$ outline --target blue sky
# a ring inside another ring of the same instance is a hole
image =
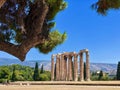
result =
[[[59,13],[55,19],[56,23],[56,25],[55,29],[58,29],[61,33],[66,32],[68,36],[66,41],[61,45],[60,45],[53,50],[53,51],[46,55],[38,52],[39,51],[33,48],[29,51],[27,55],[26,60],[50,60],[52,54],[60,53],[64,51],[65,52],[73,52],[71,51],[79,52],[79,50],[86,48],[88,48],[90,52],[90,62],[110,63],[118,63],[116,62],[120,61],[120,10],[116,11],[113,10],[109,11],[107,16],[104,16],[100,15],[90,8],[90,5],[97,0],[66,0],[68,3],[68,7],[63,11]],[[16,58],[4,52],[0,52],[0,58]]]

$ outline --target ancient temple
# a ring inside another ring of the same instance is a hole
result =
[[[84,81],[84,66],[83,55],[85,52],[86,56],[86,71],[85,69],[86,73],[86,77],[85,81],[89,81],[90,79],[90,68],[89,57],[89,53],[88,49],[83,49],[82,51],[81,49],[79,53],[73,52],[66,52],[57,54],[53,54],[51,58],[51,80],[54,81],[54,80],[59,81],[78,81],[78,69],[78,65],[80,65],[79,67],[80,67],[79,71],[80,73],[79,78],[80,76],[80,81]],[[78,64],[78,59],[80,59],[79,62]],[[56,72],[55,69],[55,64],[56,66]]]

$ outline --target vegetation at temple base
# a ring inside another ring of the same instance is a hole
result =
[[[118,62],[117,69],[116,79],[119,80],[120,80],[120,62]]]
[[[0,83],[3,83],[9,81],[34,81],[33,74],[34,76],[34,68],[32,68],[28,66],[23,66],[16,64],[15,65],[1,66],[0,67]],[[51,73],[49,71],[45,71],[41,74],[39,73],[39,82],[41,80],[46,81],[50,81],[51,79]],[[39,68],[39,72],[41,71]]]
[[[91,76],[91,80],[94,81],[104,81],[115,80],[115,78],[111,77],[113,78],[109,77],[108,73],[106,73],[101,70],[101,71],[92,72]]]

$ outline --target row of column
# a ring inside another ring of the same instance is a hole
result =
[[[84,49],[86,50],[81,50],[79,54],[77,54],[74,52],[70,53],[66,53],[54,55],[52,55],[51,66],[51,80],[54,81],[52,80],[61,81],[71,81],[75,80],[73,81],[78,81],[78,56],[80,56],[80,81],[84,81],[84,69],[83,54],[85,51],[86,55],[86,80],[88,81],[90,80],[90,76],[89,61],[89,55],[88,50]],[[55,64],[54,60],[56,57],[56,69],[55,71],[55,66],[54,62]]]

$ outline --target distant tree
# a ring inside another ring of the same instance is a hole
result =
[[[120,80],[120,62],[118,62],[117,69],[116,79],[119,80]]]
[[[39,73],[38,62],[36,62],[34,72],[33,76],[33,80],[38,81],[39,79]]]
[[[84,61],[84,81],[86,78],[86,63]]]
[[[102,80],[103,75],[103,71],[101,70],[99,74],[98,80]]]
[[[44,70],[43,65],[42,63],[40,74],[44,73]]]

